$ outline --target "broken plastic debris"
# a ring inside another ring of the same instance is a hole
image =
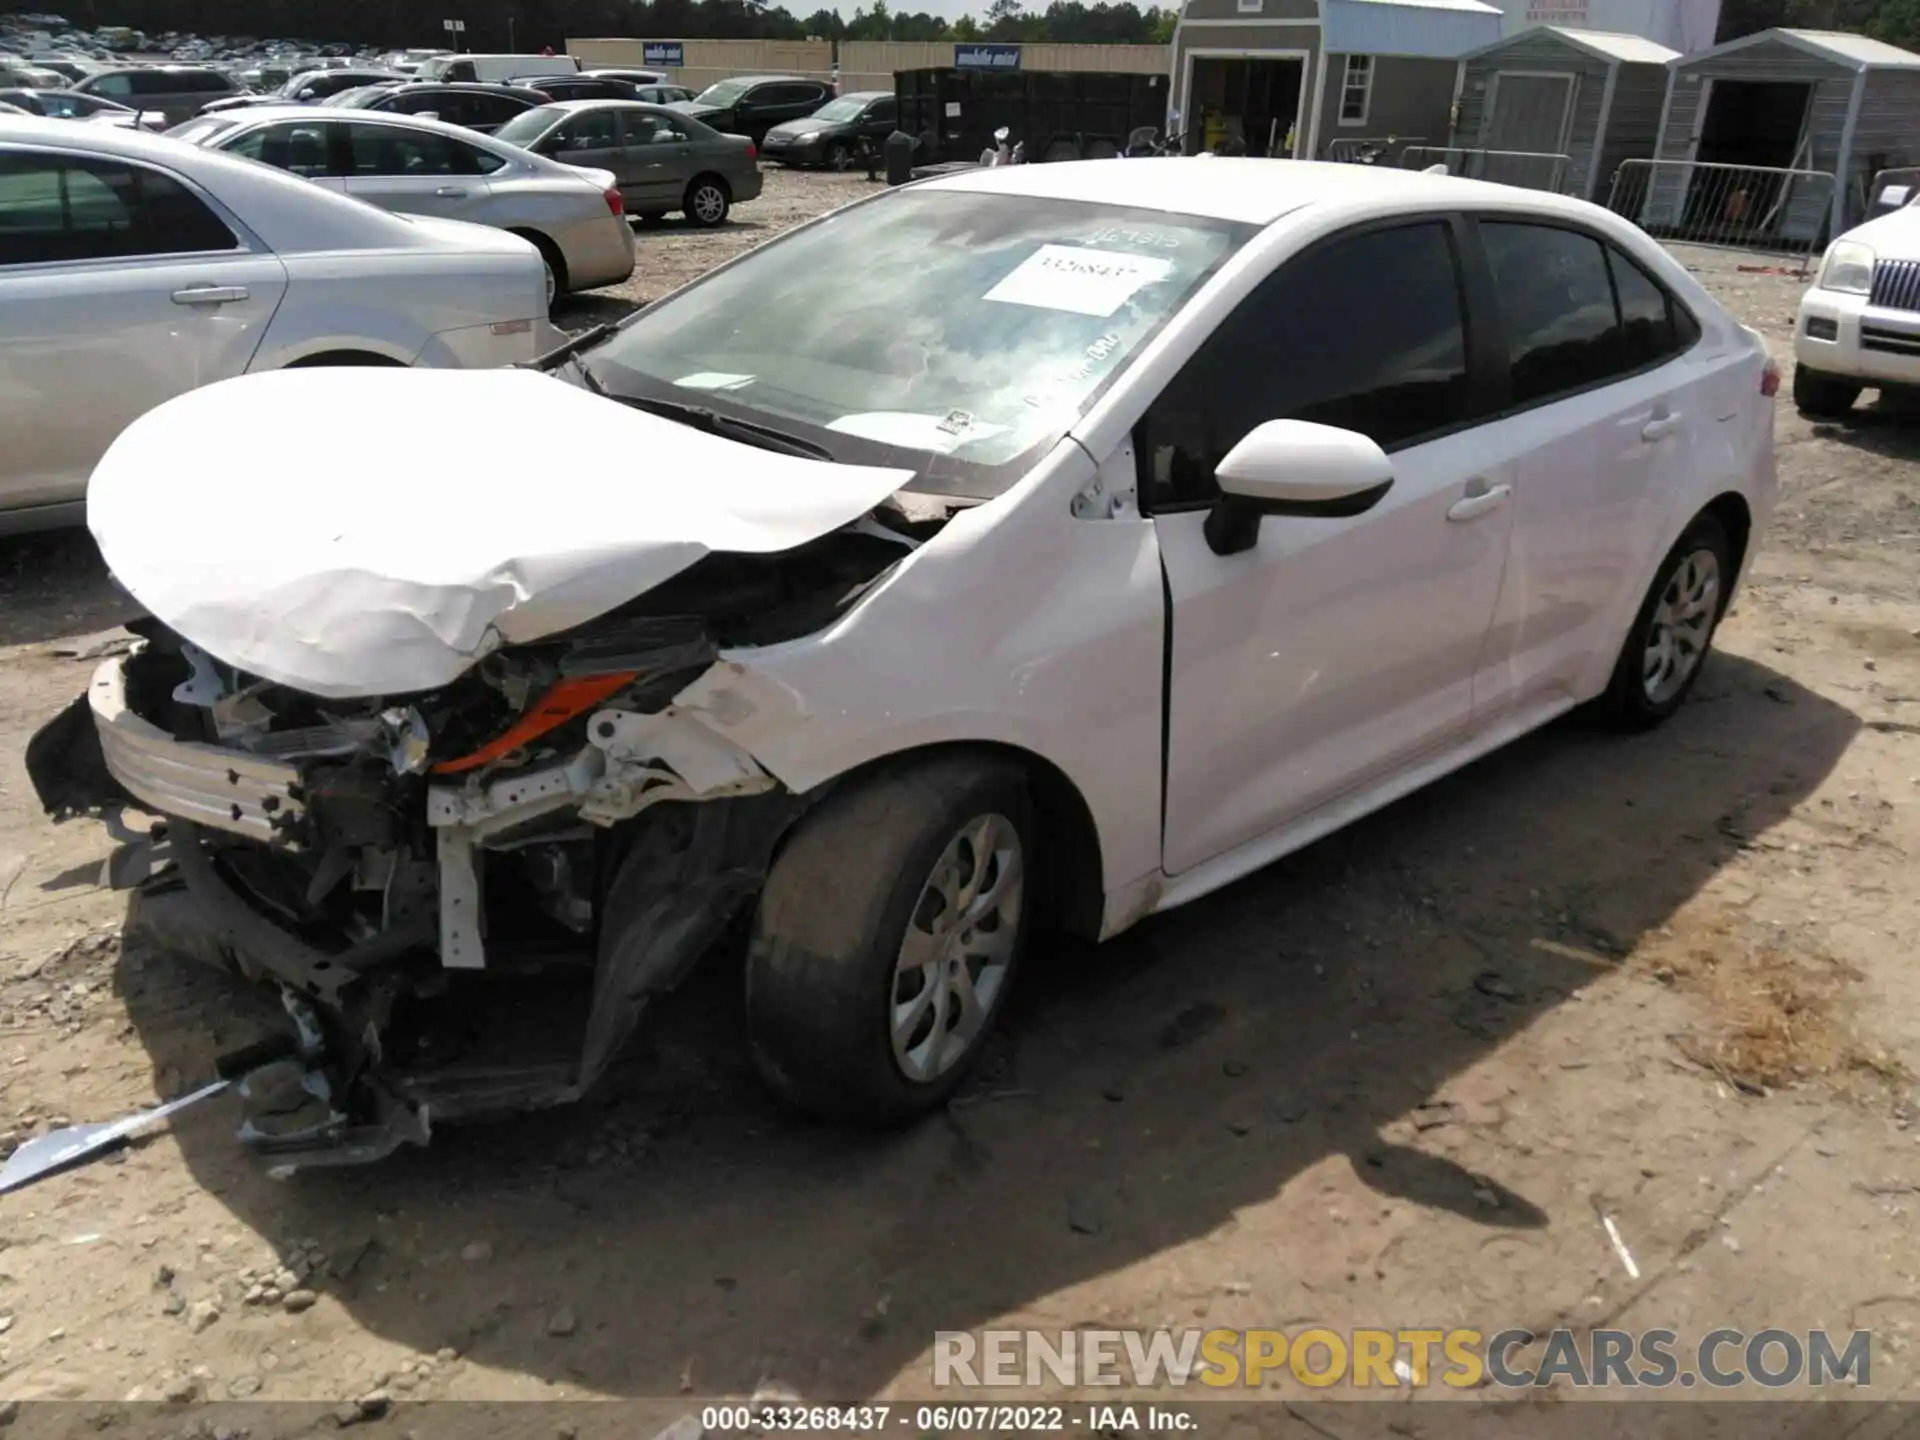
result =
[[[114,1121],[70,1126],[30,1140],[18,1147],[0,1170],[0,1193],[9,1192],[92,1155],[105,1152],[133,1134],[225,1089],[229,1082],[222,1080],[149,1110]]]

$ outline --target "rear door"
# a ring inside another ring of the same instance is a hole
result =
[[[1712,443],[1718,408],[1700,382],[1707,377],[1693,351],[1700,332],[1680,304],[1625,254],[1593,234],[1560,224],[1485,216],[1475,226],[1491,273],[1511,386],[1500,422],[1487,428],[1515,469],[1514,536],[1485,662],[1476,684],[1477,723],[1565,706],[1585,698],[1598,655],[1611,660],[1623,635],[1622,595],[1638,602],[1646,554],[1661,547],[1672,496],[1684,494],[1692,474],[1714,463],[1699,448]]]
[[[183,179],[142,164],[46,149],[0,148],[0,434],[0,508],[79,500],[94,464],[126,424],[173,395],[245,372],[287,287],[281,262]]]
[[[505,161],[435,131],[372,122],[344,121],[347,193],[393,211],[483,222],[492,195],[485,175],[502,167]]]

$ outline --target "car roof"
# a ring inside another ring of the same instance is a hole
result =
[[[603,97],[587,99],[551,101],[539,108],[575,112],[605,109],[637,110],[653,113],[668,113],[662,107],[636,99]],[[676,111],[675,118],[681,118]]]
[[[919,182],[914,188],[998,193],[1154,210],[1263,225],[1304,207],[1337,205],[1388,214],[1428,206],[1436,210],[1487,202],[1514,209],[1520,201],[1536,212],[1591,219],[1597,207],[1567,197],[1464,178],[1384,167],[1246,157],[1197,156],[1084,160],[1070,164],[1026,165],[979,168]]]
[[[261,123],[289,120],[303,120],[314,123],[339,123],[383,125],[403,129],[418,129],[446,135],[486,148],[490,137],[463,126],[422,116],[372,110],[351,110],[321,105],[284,104],[246,107],[236,111],[224,111],[197,119],[230,120],[235,124],[251,127]]]
[[[770,74],[766,75],[748,75],[728,77],[728,83],[760,84],[767,83],[797,83],[824,84],[825,82],[810,79],[804,76],[780,74]]]
[[[886,90],[851,91],[835,97],[842,100],[872,100],[882,98],[895,98],[895,92]]]

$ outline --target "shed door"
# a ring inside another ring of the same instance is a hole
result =
[[[1510,153],[1485,155],[1479,177],[1498,182],[1548,190],[1559,190],[1565,161],[1545,158],[1560,155],[1577,78],[1571,74],[1531,74],[1497,73],[1491,82],[1490,113],[1483,134],[1483,150]]]

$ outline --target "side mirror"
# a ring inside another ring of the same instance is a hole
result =
[[[1389,492],[1394,480],[1392,462],[1374,441],[1356,432],[1305,421],[1276,419],[1257,426],[1231,450],[1214,471],[1221,495],[1204,522],[1204,535],[1213,552],[1226,557],[1255,547],[1261,518],[1268,515],[1307,518],[1347,518],[1367,512]]]

